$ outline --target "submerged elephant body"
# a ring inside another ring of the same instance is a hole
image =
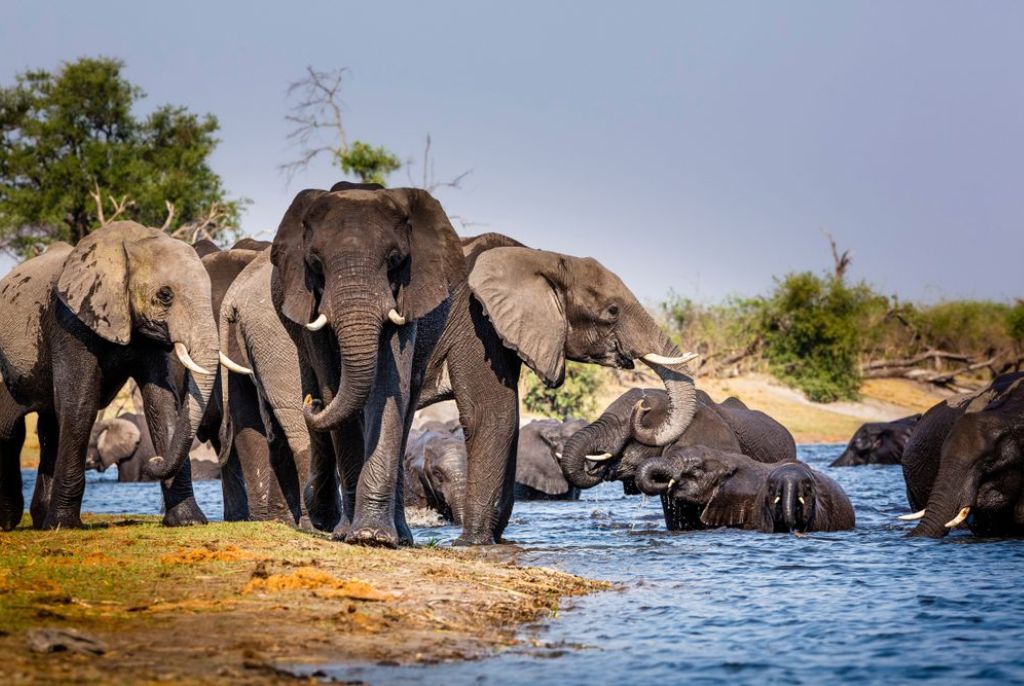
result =
[[[767,464],[738,453],[731,453],[702,446],[681,448],[673,446],[664,455],[645,462],[637,476],[637,485],[644,493],[661,496],[666,502],[666,526],[671,530],[690,530],[726,527],[749,529],[768,533],[779,532],[834,531],[850,529],[856,524],[853,508],[846,494],[832,479],[800,462]]]
[[[920,511],[905,518],[920,520],[911,534],[915,536],[940,537],[964,522],[978,535],[1024,536],[1024,372],[997,377],[992,384],[978,393],[944,401],[926,413],[908,443],[903,464],[911,506]]]
[[[871,465],[894,465],[901,464],[906,444],[922,415],[918,414],[887,422],[867,423],[861,426],[851,439],[843,453],[829,465],[832,467]]]
[[[19,266],[0,282],[0,414],[0,526],[10,529],[20,520],[23,507],[18,459],[24,438],[24,415],[31,411],[39,412],[40,464],[31,510],[35,527],[79,527],[86,453],[92,426],[99,408],[106,406],[130,377],[141,387],[148,424],[157,454],[145,468],[162,482],[165,507],[164,524],[173,525],[206,522],[192,494],[188,453],[209,401],[218,359],[216,330],[212,315],[209,278],[193,248],[160,232],[131,222],[115,222],[88,235],[75,247],[56,243],[42,255]]]

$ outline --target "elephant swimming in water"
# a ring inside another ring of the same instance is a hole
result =
[[[906,443],[921,417],[917,414],[889,422],[866,423],[860,427],[851,439],[843,453],[829,467],[872,465],[896,465],[901,463]]]

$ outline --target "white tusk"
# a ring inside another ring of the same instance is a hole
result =
[[[180,362],[188,369],[195,374],[204,375],[213,375],[214,373],[203,368],[194,362],[190,356],[187,348],[182,342],[174,342],[174,350]]]
[[[222,352],[219,355],[220,363],[229,370],[236,373],[246,375],[253,375],[253,370],[235,362],[228,357]]]
[[[320,313],[317,318],[313,321],[306,324],[306,328],[311,331],[318,331],[324,327],[327,323],[327,319],[326,314]]]
[[[671,490],[676,483],[676,482],[675,478],[671,479],[670,480],[667,487],[666,492],[671,491]]]
[[[605,452],[607,453],[596,454],[594,455],[587,455],[585,459],[589,461],[596,462],[601,462],[606,461],[612,458],[613,454]]]
[[[561,460],[563,456],[561,452],[557,452],[557,450],[554,454],[558,460]]]
[[[959,525],[966,519],[970,512],[970,505],[961,509],[955,518],[946,523],[945,526],[947,528],[953,528]]]
[[[909,521],[914,521],[922,519],[926,513],[926,509],[923,509],[917,512],[898,516],[898,520]]]
[[[778,504],[781,500],[781,496],[776,496],[773,502],[773,504]]]
[[[650,363],[662,365],[677,365],[684,364],[698,357],[697,353],[690,352],[678,357],[669,357],[653,353],[644,354],[640,359]]]
[[[798,500],[801,505],[806,505],[804,497],[800,496],[799,498],[798,496]]]
[[[391,322],[397,326],[403,326],[406,322],[406,318],[402,316],[398,313],[396,309],[393,308],[388,311],[388,318]]]

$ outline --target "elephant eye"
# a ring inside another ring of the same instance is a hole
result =
[[[620,309],[618,305],[613,303],[606,308],[606,317],[612,321],[616,321],[620,313]]]
[[[164,286],[157,290],[155,298],[159,303],[165,306],[170,306],[174,299],[174,294],[170,287]]]

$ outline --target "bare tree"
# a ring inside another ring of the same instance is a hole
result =
[[[429,132],[426,137],[422,161],[421,180],[418,186],[412,175],[411,169],[415,162],[412,158],[408,159],[405,165],[410,186],[422,188],[432,194],[439,188],[451,188],[460,189],[462,181],[474,170],[469,169],[447,180],[438,180],[436,176],[435,161],[431,156],[432,139]]]
[[[829,242],[834,262],[834,277],[836,281],[843,281],[845,274],[853,260],[849,250],[845,250],[840,253],[836,242],[832,234],[823,229],[822,232]]]
[[[219,227],[219,221],[226,216],[226,209],[221,203],[213,202],[205,214],[194,221],[180,226],[169,235],[194,245],[200,239],[214,240],[213,229]],[[174,205],[168,202],[169,215],[173,215]],[[169,226],[170,216],[164,226]]]
[[[103,194],[97,182],[94,181],[94,191],[90,191],[89,195],[92,197],[96,205],[97,215],[98,220],[101,227],[106,225],[112,222],[129,208],[135,204],[134,201],[129,200],[127,194],[118,201],[112,194],[108,198],[113,209],[113,213],[109,218],[105,217],[103,206]]]
[[[340,93],[343,79],[348,70],[344,67],[330,71],[318,71],[307,65],[307,76],[290,84],[287,93],[289,99],[298,93],[299,99],[285,119],[295,127],[287,134],[287,141],[302,148],[299,158],[278,167],[286,174],[289,183],[296,173],[305,169],[316,158],[324,153],[338,157],[348,151],[348,142],[342,116],[343,103]],[[329,138],[327,143],[320,142],[325,135]]]

